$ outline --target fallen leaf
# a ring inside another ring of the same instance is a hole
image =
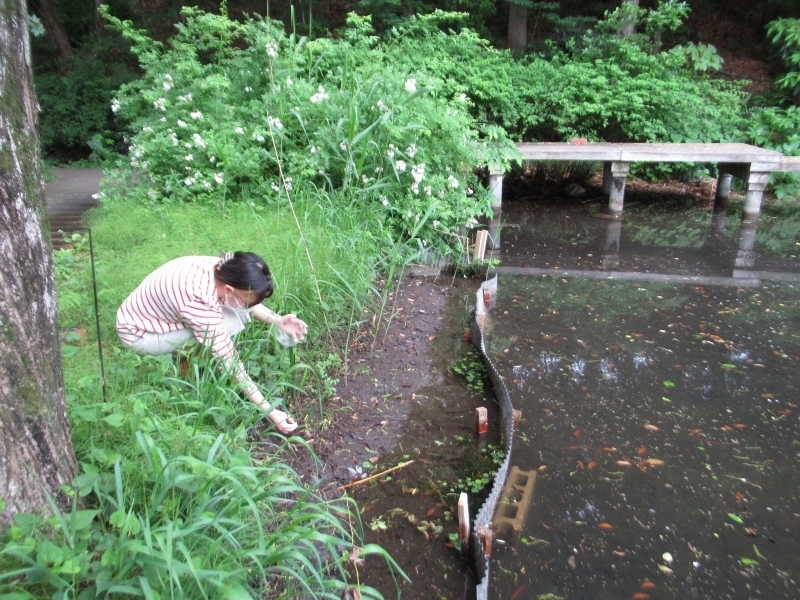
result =
[[[656,588],[656,584],[653,584],[655,583],[648,581],[646,581],[642,583],[641,587],[643,590],[650,591],[654,590]]]
[[[436,510],[437,510],[436,507],[433,507],[426,512],[426,517],[430,517],[435,514]]]
[[[649,600],[650,596],[647,594],[643,592],[637,592],[632,595],[632,600]]]
[[[654,425],[648,423],[644,425],[644,428],[648,430],[654,432],[658,432],[662,430],[658,427]]]
[[[598,526],[601,530],[608,531],[612,530],[614,526],[606,522],[601,522]]]
[[[629,467],[633,466],[631,462],[626,460],[620,460],[615,463],[619,466],[625,467]]]
[[[643,464],[647,464],[653,466],[660,466],[665,464],[665,461],[660,459],[654,458],[650,458],[643,461],[642,462]]]
[[[646,448],[644,447],[639,447],[637,450],[637,454],[640,455],[644,455],[646,452]]]
[[[348,560],[356,566],[363,566],[365,562],[364,559],[358,557],[361,551],[361,548],[355,545],[349,555]]]

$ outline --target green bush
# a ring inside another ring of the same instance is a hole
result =
[[[239,22],[186,7],[176,35],[165,48],[130,25],[109,17],[111,23],[131,41],[145,74],[140,80],[124,85],[111,109],[132,123],[128,169],[145,174],[145,192],[153,202],[219,202],[244,200],[269,205],[284,204],[288,198],[317,198],[320,191],[343,207],[377,206],[395,240],[418,239],[422,245],[442,250],[458,245],[460,237],[489,210],[488,196],[472,171],[479,163],[503,161],[499,152],[486,149],[502,145],[506,137],[498,130],[480,131],[460,99],[446,96],[437,89],[438,81],[423,70],[398,67],[387,61],[375,42],[369,22],[352,16],[343,40],[297,38],[271,22],[255,19]]]

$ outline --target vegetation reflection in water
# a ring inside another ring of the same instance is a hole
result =
[[[800,305],[797,284],[763,283],[758,289],[553,278],[500,277],[498,304],[492,310],[488,336],[490,354],[506,380],[514,403],[523,410],[522,440],[514,450],[512,464],[540,471],[533,508],[518,541],[495,552],[492,585],[497,598],[507,598],[525,586],[524,598],[553,593],[566,598],[692,597],[705,598],[796,597],[800,557],[798,503],[800,443],[797,404]]]

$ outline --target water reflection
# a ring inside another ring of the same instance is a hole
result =
[[[524,416],[511,464],[539,473],[533,504],[523,528],[493,552],[492,598],[535,598],[544,594],[583,599],[630,598],[795,598],[800,580],[800,422],[796,413],[800,372],[800,289],[797,262],[787,257],[759,255],[755,250],[756,223],[741,223],[737,232],[726,231],[724,216],[703,214],[645,217],[628,214],[624,220],[602,221],[578,209],[505,213],[502,245],[498,295],[487,326],[487,348]]]

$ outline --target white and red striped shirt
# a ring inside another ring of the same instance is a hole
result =
[[[255,387],[238,358],[231,338],[224,326],[222,308],[216,289],[214,271],[221,259],[210,256],[189,256],[175,259],[166,263],[148,275],[123,303],[117,311],[116,329],[121,340],[128,344],[147,333],[161,334],[182,329],[191,329],[197,342],[211,347],[213,354],[236,373],[237,381],[250,391]]]

